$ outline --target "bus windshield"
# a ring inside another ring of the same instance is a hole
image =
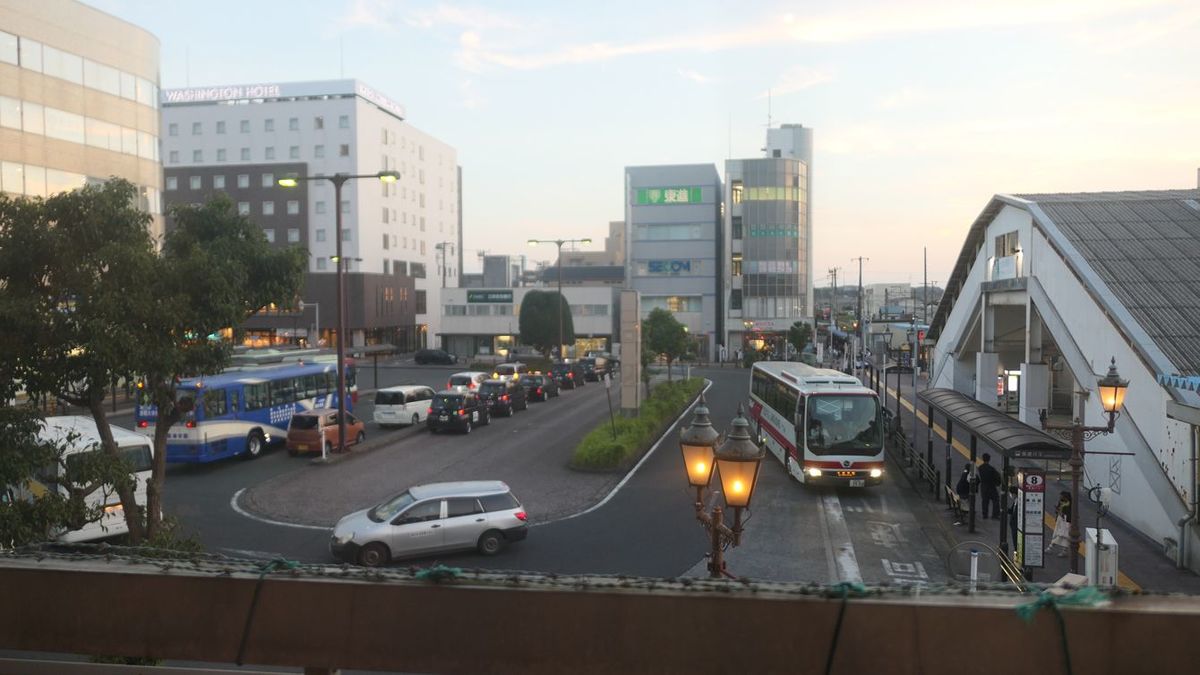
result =
[[[810,396],[807,401],[807,413],[806,436],[808,449],[815,454],[844,454],[873,453],[882,447],[881,431],[877,398],[866,396],[832,395],[828,396]]]

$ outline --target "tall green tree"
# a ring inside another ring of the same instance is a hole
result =
[[[801,353],[807,345],[811,342],[812,336],[812,326],[806,322],[796,321],[788,328],[787,339],[797,353]]]
[[[686,327],[664,308],[655,308],[642,322],[643,353],[662,356],[666,360],[668,371],[668,381],[672,380],[671,367],[674,361],[687,354],[690,348]]]
[[[176,209],[170,214],[175,224],[159,251],[148,231],[150,217],[135,207],[136,186],[117,179],[39,200],[4,198],[0,203],[0,308],[15,319],[0,327],[0,345],[13,348],[8,369],[32,397],[48,396],[88,409],[95,420],[105,454],[119,458],[103,401],[116,380],[141,378],[150,401],[158,406],[152,473],[145,512],[135,499],[131,481],[114,485],[123,504],[132,544],[157,535],[160,525],[167,431],[184,413],[175,407],[174,382],[181,377],[219,372],[228,361],[232,345],[207,337],[229,327],[237,331],[246,318],[269,303],[291,304],[299,288],[307,254],[298,249],[272,249],[257,226],[237,214],[225,197],[201,206]]]
[[[555,345],[559,345],[559,311],[562,318],[562,339],[565,344],[574,344],[575,340],[573,322],[568,301],[556,291],[532,290],[526,293],[521,303],[519,318],[519,335],[521,343],[533,346],[549,358]]]

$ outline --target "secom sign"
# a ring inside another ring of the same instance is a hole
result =
[[[649,274],[679,274],[691,271],[692,260],[650,260],[647,265]]]

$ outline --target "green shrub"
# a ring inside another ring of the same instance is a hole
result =
[[[690,380],[659,384],[642,405],[638,416],[633,418],[617,417],[610,427],[610,420],[605,420],[584,437],[575,450],[570,465],[574,468],[598,470],[622,468],[629,465],[644,454],[659,436],[692,401],[703,387],[704,381],[699,377]],[[616,432],[614,439],[613,426]]]

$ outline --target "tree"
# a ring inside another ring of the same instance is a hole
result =
[[[690,347],[686,327],[669,312],[662,308],[655,308],[642,322],[643,352],[664,357],[667,363],[668,380],[672,380],[671,367],[673,362],[680,357],[688,353]]]
[[[533,346],[544,354],[550,357],[554,345],[559,344],[559,311],[562,317],[562,340],[564,344],[573,344],[575,340],[572,316],[566,299],[556,291],[530,290],[522,299],[519,318],[519,336],[521,343]]]
[[[787,338],[788,341],[798,354],[803,352],[804,348],[810,344],[812,337],[812,326],[806,322],[797,321],[790,326],[788,331]]]
[[[119,458],[103,401],[117,380],[141,378],[147,399],[158,406],[153,467],[144,514],[134,498],[132,480],[116,483],[133,545],[159,533],[168,430],[185,412],[175,407],[174,384],[180,377],[218,373],[228,361],[232,345],[209,337],[227,328],[236,332],[247,317],[270,303],[289,305],[297,295],[307,255],[299,249],[272,249],[257,226],[235,213],[231,202],[222,197],[201,206],[176,209],[171,214],[175,226],[158,251],[148,231],[149,216],[135,207],[136,187],[116,178],[102,184],[41,199],[0,199],[0,308],[17,318],[0,328],[0,346],[11,347],[11,378],[20,381],[32,397],[49,396],[90,410],[107,455]]]

